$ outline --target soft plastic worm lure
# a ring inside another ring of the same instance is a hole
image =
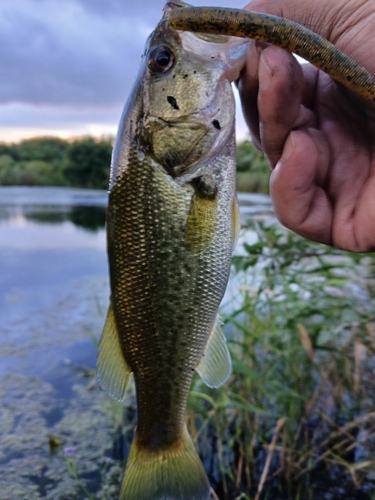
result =
[[[171,25],[174,29],[213,34],[250,38],[269,43],[283,48],[304,58],[342,84],[369,99],[375,101],[375,77],[362,66],[331,43],[319,35],[299,24],[287,19],[266,14],[231,8],[203,7],[185,7],[171,11],[169,17]]]

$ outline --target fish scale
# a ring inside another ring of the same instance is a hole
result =
[[[237,78],[245,56],[247,43],[237,39],[217,36],[203,40],[193,34],[179,34],[169,27],[168,15],[180,2],[168,4],[163,18],[149,39],[134,89],[125,107],[113,153],[107,219],[107,239],[111,292],[111,300],[100,344],[97,364],[99,384],[115,398],[123,401],[130,373],[134,375],[137,403],[137,428],[128,458],[120,494],[120,500],[206,500],[209,495],[209,483],[185,424],[186,403],[194,369],[208,386],[217,387],[227,380],[231,372],[231,362],[217,315],[229,276],[232,251],[239,222],[235,189],[235,144],[234,127],[235,105],[230,82]]]
[[[150,161],[129,165],[126,178],[111,191],[109,205],[117,207],[114,223],[109,210],[108,224],[113,226],[115,238],[109,247],[109,254],[114,246],[114,265],[111,270],[112,293],[119,298],[114,303],[115,319],[127,329],[126,338],[120,338],[126,345],[124,350],[127,363],[134,370],[137,389],[137,402],[139,414],[138,431],[141,442],[143,433],[150,435],[158,407],[162,407],[164,424],[172,436],[181,431],[184,419],[184,410],[193,370],[202,355],[207,335],[215,319],[219,303],[228,278],[228,270],[230,264],[230,213],[227,217],[227,234],[223,234],[223,230],[218,230],[216,238],[203,255],[188,255],[184,247],[186,221],[194,194],[193,190],[184,191],[182,187],[170,180],[165,172]],[[137,213],[138,231],[121,206],[125,203],[132,208],[131,213]],[[170,387],[170,380],[178,380],[184,371],[188,372],[176,388]],[[169,405],[172,417],[166,414],[165,408],[168,404],[168,393],[174,403]],[[164,369],[160,374],[154,365],[156,359]],[[190,344],[181,346],[181,342],[187,336]],[[172,419],[176,419],[177,431],[171,426]],[[180,418],[175,418],[175,407],[179,409]],[[135,196],[134,184],[142,195]],[[217,243],[226,239],[226,247]],[[225,274],[218,273],[222,268],[227,269]],[[228,205],[228,201],[223,198],[222,205]],[[151,372],[152,384],[146,374]],[[173,439],[164,435],[163,440]],[[169,368],[164,366],[169,359]],[[132,244],[123,246],[124,241]],[[149,342],[144,342],[146,336]]]

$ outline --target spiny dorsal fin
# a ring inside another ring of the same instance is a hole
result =
[[[231,361],[229,352],[226,343],[224,334],[220,324],[220,319],[217,317],[206,346],[204,354],[196,368],[197,371],[206,385],[213,388],[217,388],[227,381],[231,373]]]
[[[110,394],[114,398],[120,401],[124,400],[126,388],[128,383],[131,371],[123,356],[120,344],[117,327],[115,321],[112,304],[110,304],[107,315],[106,322],[104,327],[99,345],[99,350],[97,360],[97,376],[100,386]]]

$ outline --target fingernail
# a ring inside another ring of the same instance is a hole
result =
[[[290,132],[290,133],[286,141],[283,151],[281,159],[281,161],[286,160],[287,160],[295,149],[296,148],[295,137],[294,132]]]
[[[261,64],[259,66],[259,86],[260,90],[265,91],[268,89],[271,83],[272,77],[272,72],[270,68],[267,60],[264,54],[264,52],[262,52],[260,60],[261,60]]]

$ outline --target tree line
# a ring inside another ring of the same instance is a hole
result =
[[[0,143],[0,185],[57,186],[65,186],[96,189],[107,189],[108,185],[111,155],[113,142],[111,138],[96,139],[92,137],[86,137],[70,140],[66,140],[55,137],[38,137],[32,139],[28,139],[15,144]]]
[[[76,187],[94,189],[107,189],[108,185],[113,138],[102,138],[84,137],[66,140],[55,137],[39,137],[21,141],[20,143],[0,143],[0,185],[57,186]],[[246,141],[237,146],[237,187],[239,191],[268,192],[268,186],[269,170],[263,155],[254,147],[250,141]]]

